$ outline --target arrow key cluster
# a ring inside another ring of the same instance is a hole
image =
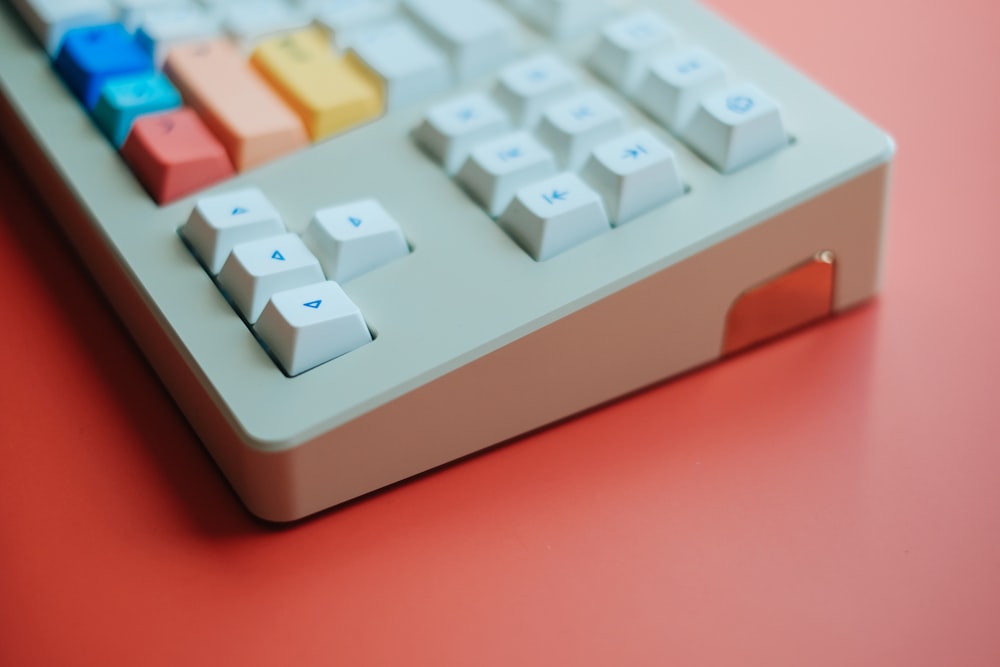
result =
[[[258,188],[247,188],[201,198],[178,233],[221,290],[287,375],[294,376],[373,340],[360,311],[340,286],[411,251],[398,222],[375,200],[367,199],[318,210],[301,236],[288,231],[279,212]]]

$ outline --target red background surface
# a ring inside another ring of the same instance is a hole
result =
[[[451,468],[285,530],[253,521],[230,493],[182,417],[4,154],[0,159],[0,369],[0,665],[346,664],[514,665],[999,665],[1000,661],[1000,329],[995,267],[1000,234],[996,159],[1000,152],[1000,7],[985,0],[919,4],[902,0],[711,0],[711,4],[894,134],[899,144],[883,297],[874,304],[822,326],[619,402]]]

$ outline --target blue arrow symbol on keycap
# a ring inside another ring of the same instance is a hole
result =
[[[231,210],[231,215],[238,215],[247,213],[247,209],[246,209],[242,207],[236,207]]]
[[[359,218],[351,216],[349,216],[348,221],[356,228],[360,227],[361,223],[362,225],[362,220]]]
[[[744,95],[734,95],[726,98],[726,105],[731,111],[742,114],[748,112],[754,105],[754,101],[751,97]]]
[[[638,155],[647,153],[646,149],[641,145],[637,144],[634,148],[629,148],[625,150],[623,157],[628,158],[636,159],[640,156]]]
[[[520,148],[516,147],[513,147],[497,153],[498,157],[503,161],[507,161],[509,159],[513,159],[518,157],[522,154]]]
[[[272,254],[270,258],[281,261],[285,261],[285,258],[279,250],[275,250]]]
[[[551,194],[543,195],[543,197],[548,204],[553,204],[557,201],[562,201],[566,199],[568,192],[564,191],[553,190]]]
[[[314,309],[318,309],[323,301],[318,299],[313,301],[307,302],[303,304],[306,307]]]

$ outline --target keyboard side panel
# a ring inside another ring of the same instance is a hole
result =
[[[832,311],[839,314],[871,298],[879,287],[890,168],[887,163],[591,305],[436,380],[308,443],[279,454],[261,454],[244,449],[232,436],[212,449],[227,471],[241,471],[230,479],[253,512],[266,519],[281,521],[299,518],[441,465],[639,389],[721,359],[728,310],[745,290],[785,271],[823,250],[837,256]],[[216,422],[199,427],[220,430]]]

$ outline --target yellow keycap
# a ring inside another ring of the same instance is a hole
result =
[[[316,141],[380,116],[384,108],[384,95],[381,80],[352,56],[341,57],[332,50],[328,35],[318,28],[312,28],[269,40],[259,45],[252,54],[251,63],[297,113],[304,123],[311,138]]]

